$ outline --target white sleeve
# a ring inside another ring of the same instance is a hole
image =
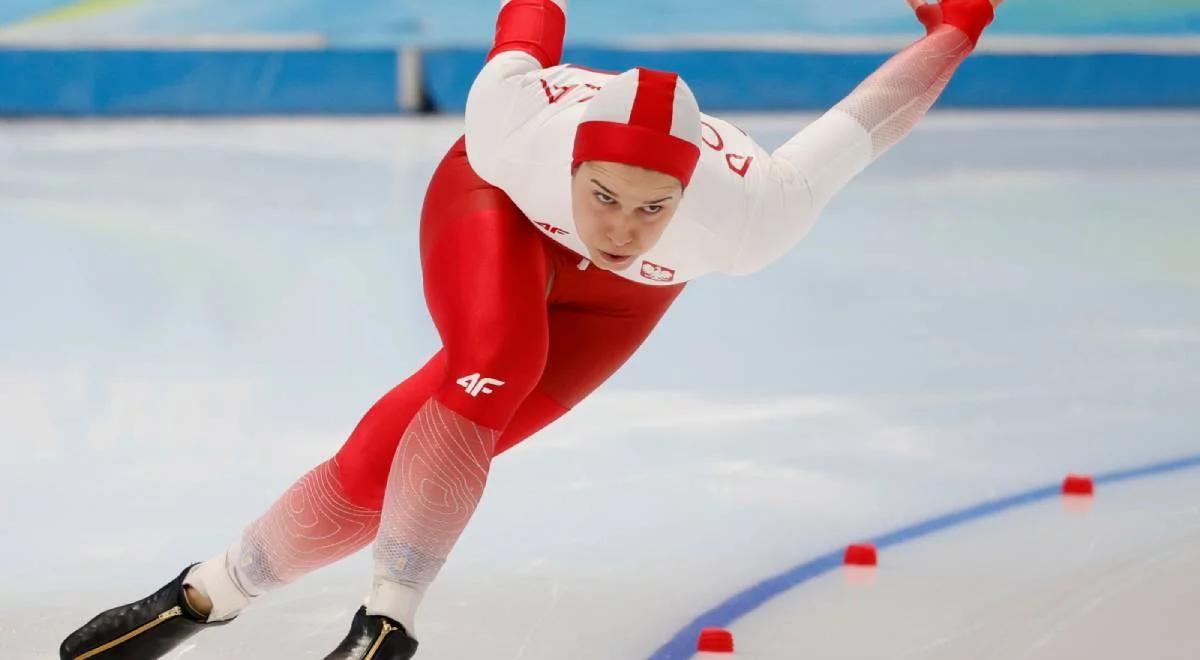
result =
[[[944,90],[955,70],[973,49],[974,43],[961,29],[947,25],[938,28],[892,58],[836,106],[773,153],[767,167],[761,169],[755,181],[748,181],[748,193],[752,198],[748,220],[730,273],[745,274],[757,271],[784,255],[811,229],[822,209],[848,182],[911,131]]]
[[[476,78],[469,92],[465,112],[466,149],[469,163],[478,175],[487,182],[501,187],[499,179],[503,169],[502,164],[505,141],[547,105],[540,87],[544,70],[535,57],[522,51],[513,50],[500,53],[491,59]]]
[[[815,121],[769,156],[755,177],[747,182],[751,201],[746,225],[732,266],[727,272],[736,275],[751,274],[774,262],[792,249],[812,228],[825,204],[872,160],[871,137],[857,121],[833,109]]]
[[[503,173],[501,158],[506,140],[546,106],[546,98],[540,87],[545,84],[543,74],[549,68],[553,68],[560,63],[565,31],[566,0],[503,0],[497,22],[496,38],[488,61],[476,78],[469,92],[465,114],[467,155],[472,168],[486,181],[498,186],[497,177]]]

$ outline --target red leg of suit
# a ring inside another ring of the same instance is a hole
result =
[[[384,396],[369,410],[330,464],[335,477],[326,489],[313,489],[300,482],[263,517],[246,531],[273,529],[272,538],[243,538],[243,547],[262,546],[277,579],[265,587],[289,581],[307,571],[351,553],[366,544],[359,518],[381,510],[403,439],[415,433],[414,421],[423,410],[428,428],[449,429],[450,437],[484,443],[460,452],[458,463],[466,466],[453,479],[443,480],[440,473],[422,475],[421,481],[433,484],[439,504],[437,524],[458,525],[473,508],[479,492],[463,493],[460,484],[487,478],[480,447],[488,446],[491,457],[509,449],[564,414],[617,370],[645,339],[683,287],[639,285],[596,268],[578,269],[579,256],[543,237],[503,194],[480,180],[469,170],[461,140],[447,155],[431,183],[422,218],[421,243],[427,300],[446,348],[432,357],[422,368]],[[410,526],[393,532],[390,557],[420,566],[427,553],[398,543],[395,538],[416,532]],[[315,549],[306,540],[315,518],[329,517],[329,500],[346,502],[331,511],[353,513],[353,527],[336,518],[314,522],[325,531]],[[428,433],[421,437],[423,455],[406,459],[417,464],[439,460],[441,439]],[[458,379],[474,374],[505,382],[473,397]],[[490,439],[462,431],[476,426],[495,433]],[[291,554],[303,553],[304,563],[291,562]],[[429,513],[404,509],[407,518]],[[449,549],[445,543],[433,555]]]

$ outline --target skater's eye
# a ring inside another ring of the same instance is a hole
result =
[[[615,198],[605,193],[599,191],[595,191],[594,194],[597,200],[606,205],[610,205],[616,202]]]
[[[659,213],[663,210],[663,205],[648,205],[642,207],[643,212],[649,215],[655,215]]]

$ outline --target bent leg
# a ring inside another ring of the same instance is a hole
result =
[[[404,432],[389,470],[379,531],[374,547],[375,575],[366,610],[371,614],[386,614],[412,630],[416,607],[475,511],[485,488],[497,439],[540,378],[546,360],[548,337],[546,301],[547,271],[541,236],[503,193],[481,182],[466,164],[465,150],[456,149],[441,166],[425,202],[422,220],[422,259],[426,300],[444,346],[446,368],[442,380]]]
[[[292,581],[309,572],[354,553],[375,537],[379,522],[379,510],[354,504],[344,485],[335,458],[321,463],[299,479],[266,512],[247,527],[239,538],[224,552],[195,567],[185,579],[185,585],[197,589],[211,600],[210,622],[234,617],[255,598]]]
[[[535,231],[503,195],[469,173],[461,143],[449,154],[433,180],[422,221],[421,239],[427,294],[439,328],[453,350],[440,352],[413,376],[392,390],[370,409],[337,455],[303,476],[223,553],[198,566],[186,582],[213,599],[213,616],[237,614],[251,599],[289,582],[310,571],[343,558],[377,538],[389,473],[397,460],[430,468],[431,476],[408,475],[422,485],[412,502],[465,502],[471,512],[479,495],[452,488],[444,496],[421,490],[450,473],[445,464],[457,469],[473,460],[472,451],[484,451],[489,461],[499,429],[485,424],[502,426],[539,378],[545,358],[545,265]],[[441,390],[441,399],[475,417],[471,424],[484,423],[483,430],[470,437],[475,446],[465,445],[462,436],[448,441],[453,452],[438,451],[440,444],[415,443],[413,447],[433,456],[413,456],[396,451],[402,437],[413,436],[408,431],[424,428],[421,439],[438,438],[430,425],[413,422],[419,410],[425,409]],[[456,401],[458,378],[448,371],[450,363],[480,368],[482,388],[460,395],[471,401]],[[529,268],[488,281],[505,258],[527,256],[521,265]],[[536,305],[518,303],[503,309],[509,291],[532,291]],[[509,333],[495,331],[494,322],[508,311],[517,312]],[[376,558],[397,556],[399,545],[384,543]],[[447,553],[452,541],[435,544],[430,556]],[[390,535],[405,534],[401,525],[390,525]],[[494,376],[505,385],[489,385],[482,379]],[[507,396],[497,397],[482,390],[503,391]],[[486,399],[493,405],[473,404],[474,399]],[[528,358],[512,361],[514,352]],[[498,306],[487,307],[488,295]]]
[[[303,476],[260,516],[245,528],[240,537],[223,553],[199,565],[184,582],[212,600],[214,621],[232,616],[249,604],[249,600],[292,582],[307,573],[357,552],[376,538],[388,471],[403,431],[444,378],[445,360],[440,351],[419,371],[384,395],[365,415],[338,453]]]

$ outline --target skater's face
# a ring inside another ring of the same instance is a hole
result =
[[[683,191],[680,181],[672,176],[639,167],[603,161],[588,161],[580,164],[573,174],[572,187],[572,205],[576,227],[593,263],[606,270],[619,271],[629,268],[639,256],[646,253],[658,242],[681,202]]]

